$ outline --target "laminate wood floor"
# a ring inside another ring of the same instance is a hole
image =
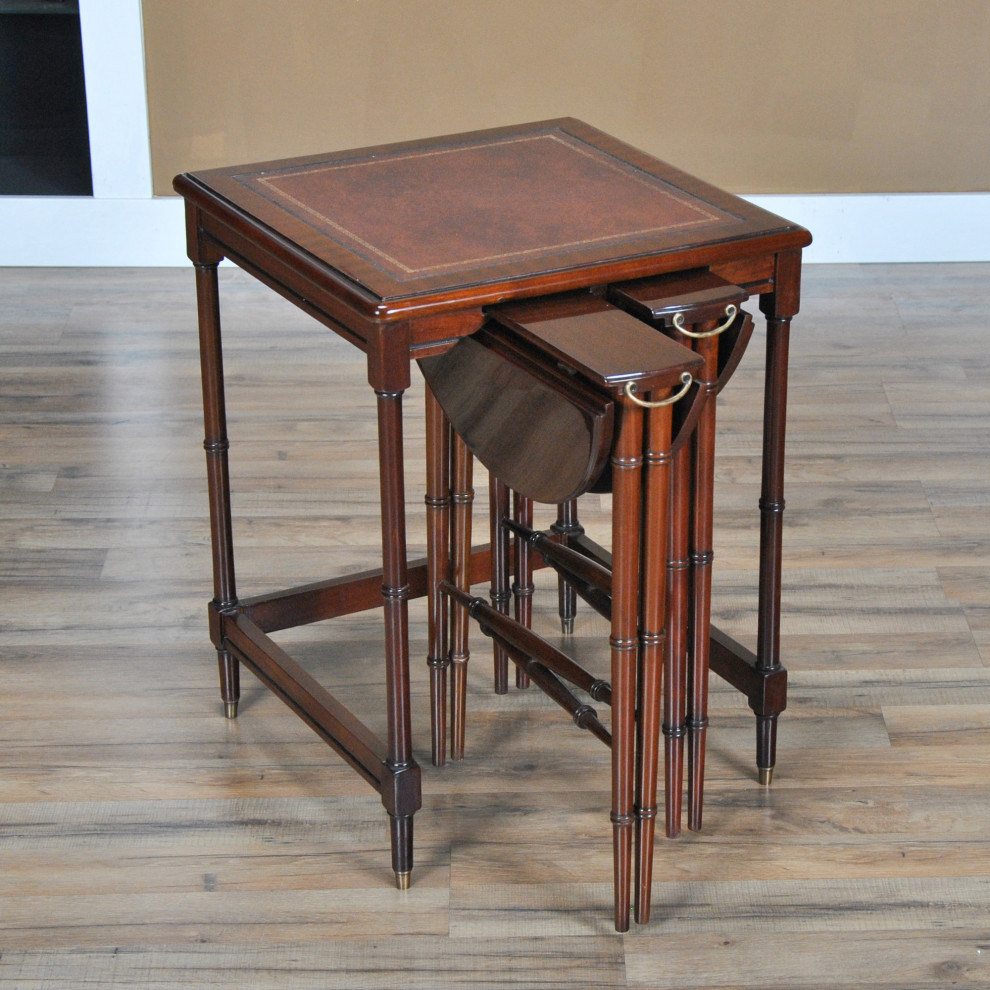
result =
[[[192,271],[182,270],[0,270],[0,984],[25,990],[54,987],[408,988],[931,988],[990,987],[990,265],[808,267],[792,348],[782,647],[791,682],[772,789],[754,782],[752,717],[741,698],[714,679],[705,832],[658,843],[654,922],[620,937],[612,931],[608,753],[535,690],[493,696],[488,643],[474,636],[466,760],[439,770],[429,765],[425,610],[412,605],[415,740],[424,771],[413,888],[393,889],[381,800],[248,673],[238,720],[222,718],[205,606],[212,595]],[[237,270],[222,270],[240,593],[249,595],[374,564],[378,542],[374,409],[360,354]],[[754,641],[763,338],[757,337],[719,407],[715,621],[748,644]],[[297,656],[375,726],[381,726],[381,635],[373,613],[282,634]],[[422,553],[422,388],[416,383],[408,399],[408,515],[413,553]],[[606,662],[605,628],[583,609],[574,642],[591,664]],[[554,636],[555,592],[541,572],[536,624]],[[608,508],[589,496],[581,509],[588,530],[604,535]],[[478,474],[478,526],[485,529],[484,479]]]

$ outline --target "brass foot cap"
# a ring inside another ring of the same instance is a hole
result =
[[[772,783],[773,769],[772,767],[770,768],[759,768],[759,781],[762,786],[768,786]]]
[[[226,702],[224,707],[225,709],[225,717],[228,719],[232,719],[237,718],[238,702],[234,701],[235,702]]]
[[[397,889],[402,890],[408,890],[410,886],[410,872],[406,871],[407,872],[396,872],[395,875]]]

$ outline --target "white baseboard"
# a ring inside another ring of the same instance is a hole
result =
[[[807,263],[861,263],[968,262],[990,261],[990,193],[932,194],[787,195],[748,196],[749,201],[808,228],[815,241],[803,254]]]
[[[184,213],[182,200],[178,198],[110,199],[78,197],[12,197],[0,197],[0,266],[129,267],[174,266],[188,264],[185,249]]]
[[[804,256],[807,263],[878,263],[990,261],[990,193],[952,194],[840,195],[782,195],[746,197],[756,204],[810,229],[815,240]],[[180,266],[188,263],[185,252],[183,206],[177,197],[148,198],[22,197],[0,197],[0,266],[74,266],[123,267]]]

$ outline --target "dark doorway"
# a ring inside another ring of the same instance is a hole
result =
[[[78,0],[0,0],[0,195],[93,195]]]

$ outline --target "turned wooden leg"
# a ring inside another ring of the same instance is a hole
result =
[[[526,541],[517,537],[514,541],[514,568],[515,578],[512,589],[516,621],[529,629],[532,625],[532,606],[534,591],[529,549]],[[531,499],[518,493],[513,493],[513,517],[516,522],[528,528],[533,526],[533,503]],[[522,666],[516,666],[516,688],[524,689],[529,687],[529,678]]]
[[[584,530],[578,521],[578,499],[573,499],[557,505],[557,517],[550,529],[564,546],[568,546],[568,539],[572,536],[584,534]],[[558,610],[561,621],[562,632],[566,635],[573,634],[577,603],[577,597],[574,587],[562,576],[558,576]]]
[[[197,294],[205,435],[204,446],[206,457],[211,529],[214,593],[211,610],[219,613],[235,610],[237,603],[235,581],[227,437],[219,301],[218,264],[195,265]],[[225,715],[229,718],[236,717],[240,693],[238,660],[224,647],[219,623],[211,619],[211,630],[218,657],[221,694]]]
[[[426,391],[426,492],[428,597],[428,662],[430,677],[432,762],[440,767],[446,762],[447,707],[447,671],[449,666],[447,598],[439,592],[439,582],[450,578],[450,425],[428,385]]]
[[[474,492],[472,486],[473,457],[464,442],[454,433],[451,440],[452,478],[451,500],[452,510],[451,545],[453,582],[459,588],[469,592],[470,579],[471,529]],[[454,605],[451,609],[451,734],[450,757],[454,760],[462,760],[464,753],[466,721],[467,666],[469,659],[469,615],[462,606]]]
[[[408,624],[408,586],[402,427],[402,393],[377,391],[383,569],[382,593],[385,640],[385,676],[387,729],[385,763],[392,785],[382,789],[383,802],[389,814],[392,845],[392,863],[397,885],[402,890],[408,886],[413,863],[413,813],[419,806],[419,769],[412,752],[410,702]]]
[[[510,541],[505,522],[508,516],[510,496],[507,486],[491,473],[489,479],[490,503],[491,577],[490,602],[500,614],[508,615],[511,596],[510,585]],[[494,678],[494,689],[496,694],[506,694],[508,690],[508,655],[497,640],[493,640]]]
[[[690,633],[686,715],[688,786],[688,828],[697,832],[702,827],[709,682],[713,543],[713,506],[716,403],[714,397],[718,368],[718,341],[715,337],[697,339],[695,349],[706,361],[698,377],[708,395],[691,442],[692,478],[693,483],[690,544],[691,579],[690,586]],[[700,333],[712,329],[718,321],[700,324],[696,328]]]
[[[761,519],[757,652],[756,670],[765,677],[783,672],[780,656],[780,625],[784,496],[784,461],[790,316],[775,316],[775,310],[786,308],[796,311],[796,299],[789,299],[786,290],[761,299],[761,307],[767,315],[767,340],[764,407],[763,463],[760,505]],[[761,784],[770,785],[775,764],[777,719],[786,702],[786,692],[774,700],[773,707],[751,699],[757,718],[757,765]],[[788,271],[795,266],[782,258],[777,262],[793,283],[791,290],[796,296],[800,262],[798,255],[795,271]],[[789,281],[782,276],[780,282],[786,289]]]
[[[630,917],[630,892],[634,815],[636,669],[638,648],[639,549],[642,460],[642,413],[630,402],[624,399],[618,407],[618,434],[612,452],[613,487],[612,553],[613,557],[611,633],[610,637],[612,700],[612,802],[615,927],[620,932],[628,930]]]
[[[686,699],[688,598],[689,567],[688,546],[691,490],[690,446],[686,443],[680,447],[673,460],[670,502],[667,596],[667,634],[664,657],[663,700],[663,733],[665,741],[665,829],[668,837],[677,837],[681,829]]]
[[[773,690],[757,691],[750,703],[757,717],[757,765],[761,784],[770,785],[775,764],[777,719],[786,706],[786,673],[780,659],[780,617],[782,570],[782,540],[784,503],[784,464],[790,319],[799,311],[800,297],[801,251],[782,251],[775,259],[774,291],[760,296],[760,308],[767,320],[762,478],[760,503],[761,521],[759,591],[756,670],[763,685],[775,685]]]
[[[240,665],[236,658],[228,651],[222,648],[217,650],[219,673],[221,689],[221,699],[224,706],[225,718],[232,719],[237,717],[240,692]]]
[[[640,671],[638,695],[638,774],[636,808],[636,890],[635,915],[637,923],[646,924],[650,919],[655,828],[657,809],[657,788],[661,715],[661,690],[665,635],[667,543],[670,488],[670,453],[671,407],[649,409],[646,419],[644,458],[642,538],[642,579],[640,631]]]

